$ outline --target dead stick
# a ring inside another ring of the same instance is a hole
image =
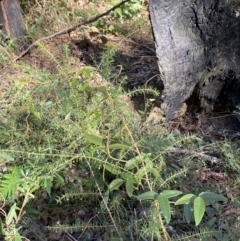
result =
[[[204,152],[197,152],[192,150],[186,149],[184,149],[172,147],[172,148],[169,149],[169,153],[170,152],[181,154],[189,154],[193,156],[193,157],[204,158],[209,158],[212,164],[213,163],[217,163],[222,161],[221,159],[207,154]]]
[[[132,0],[125,0],[114,6],[105,12],[96,16],[91,18],[85,22],[82,22],[75,25],[71,27],[64,29],[53,34],[39,39],[34,42],[25,50],[17,57],[12,61],[14,62],[18,60],[23,57],[26,53],[28,53],[30,49],[31,49],[35,46],[36,46],[38,42],[42,41],[55,37],[65,34],[69,33],[77,29],[78,27],[92,23],[101,18],[104,16],[108,15],[111,12],[115,10],[115,9],[128,2]]]

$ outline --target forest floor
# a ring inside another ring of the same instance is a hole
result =
[[[44,95],[38,93],[41,85],[48,85],[48,77],[53,82],[62,76],[74,80],[78,74],[80,69],[92,67],[98,70],[99,74],[88,80],[90,86],[99,87],[110,84],[115,89],[123,79],[127,80],[124,86],[125,94],[118,96],[123,100],[126,110],[134,112],[135,119],[132,123],[141,123],[136,134],[140,139],[146,135],[150,136],[148,150],[152,150],[152,155],[164,156],[165,161],[164,178],[169,178],[169,174],[187,165],[192,166],[183,177],[177,179],[167,188],[180,190],[185,193],[197,193],[211,191],[227,197],[229,201],[209,205],[200,228],[186,222],[179,210],[172,211],[175,219],[165,226],[160,236],[149,234],[157,232],[148,227],[150,203],[142,204],[127,197],[124,189],[109,197],[109,210],[97,213],[94,206],[100,206],[101,200],[90,194],[86,197],[58,202],[53,201],[68,191],[69,185],[74,185],[78,182],[84,183],[84,190],[89,192],[93,190],[87,175],[82,169],[78,170],[75,165],[69,167],[70,173],[79,176],[72,182],[70,177],[64,177],[65,186],[61,188],[59,183],[52,187],[52,197],[42,186],[35,195],[36,199],[30,200],[25,213],[17,227],[22,227],[20,233],[23,238],[17,240],[103,240],[166,240],[165,230],[169,233],[168,240],[189,240],[194,241],[201,240],[238,240],[240,224],[240,181],[238,177],[240,170],[239,152],[240,148],[240,138],[239,127],[233,116],[219,100],[211,113],[202,113],[192,99],[187,102],[178,118],[168,123],[164,122],[164,115],[160,108],[160,97],[148,93],[147,88],[155,88],[160,94],[163,88],[160,78],[154,43],[146,5],[142,0],[142,6],[134,20],[124,20],[124,16],[112,15],[102,22],[89,26],[84,26],[67,35],[62,35],[40,43],[17,62],[10,61],[21,53],[8,43],[4,41],[0,53],[4,52],[0,66],[0,96],[2,121],[0,117],[0,150],[11,149],[18,149],[20,145],[30,148],[35,137],[31,137],[31,131],[40,126],[39,122],[35,122],[36,127],[31,127],[31,120],[24,116],[26,125],[24,131],[27,144],[22,144],[20,129],[16,128],[15,132],[19,131],[19,135],[10,134],[5,136],[5,127],[11,128],[11,117],[21,123],[21,115],[16,111],[14,117],[10,115],[14,105],[19,106],[26,112],[38,117],[38,112],[26,101],[17,96],[23,94],[42,103]],[[50,34],[54,31],[64,29],[66,25],[63,19],[56,22],[48,16],[50,12],[57,15],[68,12],[69,23],[73,25],[75,20],[71,22],[71,16],[88,18],[96,7],[100,13],[109,8],[108,2],[101,4],[96,1],[68,1],[68,6],[63,6],[57,14],[56,6],[46,7],[35,4],[26,15],[28,29],[31,34],[31,41]],[[156,136],[164,136],[171,147],[167,153],[159,154],[154,145],[150,145]],[[211,235],[203,239],[196,234],[205,235],[204,229],[217,230],[222,232],[220,236]],[[134,189],[136,193],[146,191],[146,184]],[[8,164],[1,162],[1,179]],[[131,96],[125,93],[133,91],[139,87],[142,91]],[[131,235],[122,233],[127,222],[131,228],[125,228]],[[41,135],[47,135],[51,129],[45,128]],[[10,93],[18,91],[13,100],[9,97]],[[3,223],[4,228],[10,232],[11,226]],[[43,142],[45,138],[39,136],[38,145]],[[46,99],[50,100],[53,96],[46,92]],[[115,223],[103,214],[113,216]],[[107,50],[114,47],[114,56]],[[54,110],[53,118],[58,115],[59,110]],[[71,140],[64,141],[64,134],[61,138],[66,145]],[[5,212],[9,211],[11,201],[6,207]],[[16,197],[20,203],[22,195]],[[65,89],[65,83],[61,83],[61,87]],[[62,128],[60,118],[59,133]],[[160,185],[158,180],[153,187]],[[82,9],[78,12],[73,12],[78,8]],[[56,102],[60,102],[61,98],[56,98]],[[108,180],[104,180],[101,189]],[[184,139],[191,139],[190,144]],[[2,211],[0,217],[5,218]],[[49,29],[51,23],[55,24]],[[23,165],[22,158],[19,163]],[[72,122],[76,120],[74,116]],[[120,230],[120,234],[115,230]],[[89,74],[86,70],[85,75]],[[51,102],[47,101],[44,105]]]

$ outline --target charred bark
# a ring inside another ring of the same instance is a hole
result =
[[[168,0],[150,0],[149,8],[156,48],[156,52],[158,59],[158,63],[161,74],[164,87],[161,106],[165,113],[167,120],[174,118],[174,117],[183,104],[192,94],[195,89],[197,92],[201,107],[210,112],[214,102],[222,91],[225,86],[234,81],[239,83],[236,85],[239,86],[240,74],[240,18],[239,13],[229,6],[223,6],[219,0],[180,0],[176,1]]]
[[[18,0],[0,0],[0,22],[2,30],[5,35],[10,35],[16,38],[25,35],[26,33],[24,22],[21,11],[21,8],[19,4]]]

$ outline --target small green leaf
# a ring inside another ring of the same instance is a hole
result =
[[[69,120],[71,116],[71,111],[69,111],[65,117],[65,120]]]
[[[147,154],[143,154],[143,159],[146,165],[149,169],[152,168],[153,168],[153,163],[151,159],[149,157],[152,155],[149,153]]]
[[[88,66],[83,68],[86,68],[84,70],[84,74],[85,72],[86,77],[90,79],[92,76],[91,71],[92,73],[92,68],[91,68]]]
[[[189,204],[184,204],[184,216],[188,224],[191,222],[192,214],[191,205]]]
[[[157,199],[158,193],[157,193],[153,191],[150,191],[143,193],[137,196],[137,199],[140,200],[152,200]]]
[[[103,94],[103,95],[108,96],[108,92],[107,87],[103,86],[99,86],[101,87],[95,87],[95,89]]]
[[[54,178],[55,176],[56,182],[57,183],[61,185],[64,185],[65,184],[65,180],[60,174],[56,172]]]
[[[20,172],[23,177],[27,176],[26,173],[25,174],[23,169],[20,169]]]
[[[92,76],[91,72],[94,70],[95,70],[95,68],[91,66],[84,66],[86,67],[82,67],[77,70],[76,74],[78,75],[85,74],[86,76],[86,77],[90,79]]]
[[[150,171],[145,167],[143,167],[139,169],[135,175],[139,183],[140,183],[142,178],[144,177],[142,176],[144,176]]]
[[[108,205],[109,197],[109,191],[106,191],[103,196],[103,200],[101,201],[100,206],[102,209],[106,209],[106,205]]]
[[[33,194],[36,190],[40,188],[40,187],[36,182],[34,185],[30,190],[30,195],[33,196],[35,196]],[[27,200],[27,199],[26,198],[26,200]]]
[[[81,91],[85,91],[88,87],[89,89],[89,84],[87,83],[83,83],[81,86]]]
[[[195,224],[197,227],[201,221],[203,217],[205,210],[206,206],[205,205],[204,199],[201,197],[197,197],[196,199],[195,197],[193,209],[194,213]]]
[[[0,157],[1,157],[7,160],[8,161],[14,161],[14,158],[8,154],[4,152],[0,152]]]
[[[159,178],[160,176],[159,171],[155,168],[150,168],[149,171],[150,172],[156,177],[154,178]]]
[[[51,107],[53,103],[52,101],[49,101],[43,104],[43,108],[47,109]]]
[[[207,223],[206,221],[206,226],[210,227],[208,228],[212,228],[212,227],[216,221],[216,217],[211,218]]]
[[[84,135],[87,140],[91,143],[99,146],[103,146],[103,138],[90,134],[86,133]]]
[[[126,191],[129,197],[131,197],[133,193],[133,182],[129,180],[127,180],[126,183]]]
[[[45,179],[43,175],[44,180],[43,178],[43,183],[42,184],[45,190],[49,195],[50,197],[51,195],[51,191],[53,184],[53,177],[49,178],[50,177],[45,177]]]
[[[141,163],[141,157],[139,156],[137,156],[129,160],[125,163],[125,168],[129,170],[130,170],[138,166],[139,163]]]
[[[94,69],[94,68],[90,66],[85,66],[87,67],[83,67],[83,74],[85,74],[88,79],[91,79],[92,77],[92,72]]]
[[[79,78],[71,78],[69,82],[71,85],[75,86],[79,84]]]
[[[19,209],[16,205],[16,203],[14,203],[14,204],[10,209],[6,218],[6,224],[9,225],[10,225],[13,220],[13,219],[17,220],[17,217],[16,210],[20,210]]]
[[[16,230],[14,230],[15,234],[14,241],[22,241],[22,237],[17,230],[17,233]]]
[[[176,201],[175,205],[178,205],[187,204],[193,201],[196,197],[194,194],[187,194],[185,195]]]
[[[106,191],[104,194],[103,198],[106,204],[108,204],[109,198],[109,191]]]
[[[211,192],[203,192],[198,196],[201,197],[202,197],[206,203],[211,203],[217,201],[225,201],[229,200],[225,197],[221,195]]]
[[[122,17],[122,9],[120,8],[118,8],[115,10],[117,14],[121,17]]]
[[[106,170],[115,175],[120,175],[121,174],[121,170],[120,169],[115,167],[111,165],[105,164],[104,167]]]
[[[113,31],[115,29],[114,25],[109,25],[108,29],[109,31]]]
[[[163,215],[166,220],[166,221],[168,224],[171,220],[171,215],[170,204],[168,198],[163,194],[158,195],[158,199],[157,197],[160,206],[161,212],[162,210]]]
[[[34,109],[31,109],[31,113],[38,119],[41,120],[41,113],[38,111]]]
[[[162,193],[168,198],[172,198],[178,196],[182,194],[182,192],[177,190],[164,190]]]
[[[134,183],[137,184],[138,183],[134,175],[131,174],[127,172],[122,172],[121,174],[121,178],[122,178],[127,181],[128,180],[129,180]]]
[[[122,179],[116,179],[112,181],[109,185],[108,190],[111,191],[116,190],[123,184],[124,180]]]

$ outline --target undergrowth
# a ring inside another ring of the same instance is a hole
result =
[[[62,44],[62,57],[57,56],[45,45],[39,45],[39,54],[57,65],[53,74],[50,70],[34,67],[22,61],[11,66],[14,75],[3,75],[8,86],[3,85],[0,113],[0,233],[7,240],[20,240],[33,238],[37,240],[60,240],[63,235],[78,236],[78,240],[91,240],[101,238],[107,240],[207,240],[214,238],[218,240],[231,240],[235,233],[224,228],[225,220],[220,219],[229,197],[235,209],[240,203],[234,195],[230,196],[219,184],[217,189],[212,189],[212,185],[199,181],[199,175],[211,167],[227,176],[230,172],[235,178],[232,186],[239,186],[239,146],[227,141],[210,144],[203,141],[203,139],[192,134],[184,135],[177,130],[170,133],[163,125],[152,133],[154,125],[147,123],[126,99],[134,95],[146,93],[156,97],[160,94],[153,88],[135,89],[127,92],[124,87],[125,79],[118,79],[118,75],[113,74],[115,47],[108,45],[96,66],[84,66],[73,69],[71,56],[68,44]],[[12,57],[15,46],[11,41],[1,47],[2,59],[7,62]],[[37,23],[31,23],[34,31],[36,27],[44,28],[41,17]],[[213,163],[211,158],[217,152],[219,162]],[[205,152],[202,156],[196,154]],[[65,7],[61,3],[58,7]],[[118,83],[114,86],[111,82]]]

